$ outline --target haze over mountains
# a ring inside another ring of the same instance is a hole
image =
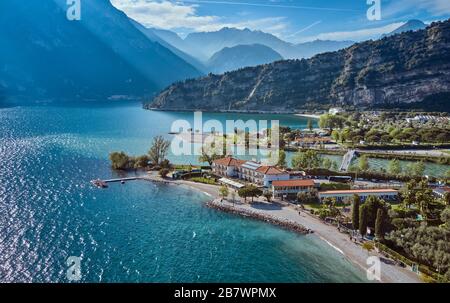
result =
[[[295,59],[310,58],[318,54],[339,50],[350,46],[356,42],[350,41],[317,40],[296,44],[287,42],[271,34],[260,31],[254,31],[246,28],[242,29],[230,28],[226,27],[217,31],[207,32],[199,32],[188,34],[184,40],[172,31],[153,28],[147,28],[146,30],[151,32],[172,46],[198,60],[197,63],[187,60],[192,64],[201,70],[216,73],[220,73],[244,67],[255,66],[259,64],[274,62],[281,59],[275,54],[279,54],[284,59]],[[427,26],[421,21],[412,19],[388,35],[392,35],[406,31],[423,29]],[[242,52],[240,57],[235,55],[237,49]],[[272,54],[268,56],[269,48],[273,50]],[[198,63],[203,62],[203,69]],[[265,47],[255,47],[255,45],[263,46]]]
[[[207,66],[210,71],[214,73],[219,74],[229,71],[235,70],[247,66],[255,66],[273,62],[284,59],[281,55],[272,49],[266,46],[258,44],[254,44],[250,45],[240,45],[232,47],[226,47],[213,55],[207,62]]]
[[[223,28],[221,30],[213,32],[202,32],[189,34],[184,40],[188,47],[200,57],[209,58],[215,53],[226,47],[233,47],[239,45],[246,45],[257,44],[264,45],[273,49],[286,59],[299,59],[311,56],[323,51],[333,51],[343,47],[347,47],[355,42],[349,41],[344,41],[340,42],[334,41],[320,41],[320,40],[299,44],[295,44],[281,40],[281,39],[271,34],[265,33],[261,31],[254,31],[247,29]],[[314,47],[320,45],[316,53]]]
[[[67,4],[65,0],[40,1],[36,0],[25,1],[1,0],[0,5],[0,68],[0,85],[6,96],[31,100],[38,99],[104,99],[116,95],[139,96],[149,96],[173,82],[202,75],[202,73],[161,44],[151,41],[131,23],[126,15],[112,6],[109,0],[83,1],[82,21],[68,21],[66,17]]]
[[[30,100],[81,100],[116,98],[150,98],[172,83],[202,76],[210,72],[221,73],[290,58],[309,58],[319,53],[339,50],[354,43],[350,41],[313,41],[294,45],[266,32],[244,29],[224,28],[215,32],[192,33],[183,39],[171,31],[146,27],[135,21],[128,18],[126,14],[112,6],[109,0],[84,1],[81,21],[68,21],[66,17],[67,4],[65,0],[30,1],[1,0],[0,8],[0,101],[8,98]],[[420,26],[416,23],[398,30],[406,30]]]
[[[388,34],[381,36],[383,37],[387,36],[391,36],[397,34],[409,31],[415,31],[423,29],[424,29],[428,26],[425,23],[419,20],[410,20],[403,25],[399,27],[395,30]]]
[[[423,30],[405,32],[374,41],[368,41],[355,44],[343,50],[316,55],[312,59],[278,61],[274,63],[246,68],[221,75],[214,75],[173,84],[159,94],[147,107],[166,110],[198,110],[215,111],[220,110],[292,112],[306,108],[317,108],[337,105],[361,107],[385,107],[423,104],[439,106],[441,110],[450,107],[450,20],[435,23]]]

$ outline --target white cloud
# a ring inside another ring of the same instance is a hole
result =
[[[395,1],[391,1],[389,4],[382,8],[382,18],[386,18],[390,17],[395,16],[404,12],[412,10],[416,11],[425,11],[432,14],[436,16],[442,16],[450,13],[450,0],[397,0]]]
[[[186,29],[189,31],[215,31],[224,27],[247,28],[254,30],[262,30],[277,35],[281,35],[287,27],[284,17],[272,17],[256,19],[238,22],[228,22],[226,18],[212,15],[200,16],[197,12],[198,4],[184,4],[167,1],[143,0],[111,0],[112,5],[125,12],[128,16],[149,27],[154,27],[171,30],[182,29]]]
[[[360,41],[371,39],[378,39],[381,35],[389,33],[393,31],[404,24],[404,22],[399,22],[397,23],[392,23],[385,26],[379,27],[369,28],[352,31],[344,31],[324,33],[318,35],[313,37],[309,37],[301,40],[305,41],[309,41],[318,39],[323,40],[334,40],[341,41],[345,40]]]

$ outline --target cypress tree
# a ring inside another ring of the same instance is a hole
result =
[[[365,236],[367,231],[368,223],[367,209],[363,204],[360,208],[359,213],[359,231],[361,235],[361,236]]]
[[[353,197],[352,214],[352,219],[353,229],[356,230],[359,228],[359,219],[360,213],[359,215],[360,203],[360,198],[358,195],[354,195]]]
[[[375,235],[378,239],[382,239],[384,238],[385,228],[385,213],[383,209],[379,208],[377,211],[377,214],[375,224]]]

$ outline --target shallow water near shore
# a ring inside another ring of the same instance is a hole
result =
[[[145,111],[137,104],[117,104],[113,106],[96,105],[13,107],[0,110],[0,282],[68,282],[66,275],[66,259],[70,256],[81,257],[81,281],[90,282],[366,282],[365,273],[345,259],[340,253],[315,236],[304,236],[257,221],[228,214],[207,208],[205,204],[210,198],[202,193],[185,187],[140,181],[111,185],[107,190],[99,190],[90,186],[89,179],[118,176],[109,168],[108,153],[114,150],[123,150],[132,154],[146,153],[153,135],[167,134],[172,120],[182,117],[192,117],[192,113],[169,113]],[[304,126],[307,119],[281,115],[282,124]],[[216,118],[223,114],[211,114]]]

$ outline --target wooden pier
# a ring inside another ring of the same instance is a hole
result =
[[[122,182],[138,180],[143,179],[140,177],[128,177],[126,178],[122,178],[112,179],[102,180],[103,182],[108,183],[113,183]]]
[[[107,188],[109,183],[117,183],[119,182],[123,184],[128,181],[141,180],[145,178],[143,177],[128,177],[126,178],[120,178],[101,180],[102,179],[92,180],[90,182],[91,184],[99,188]]]

